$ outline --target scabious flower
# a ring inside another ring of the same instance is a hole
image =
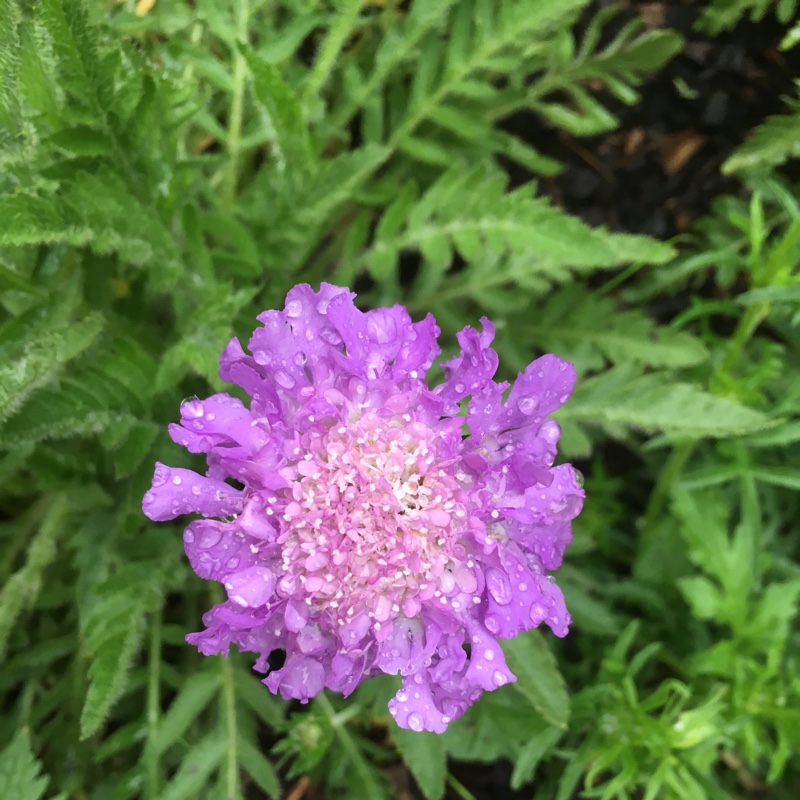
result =
[[[230,645],[259,654],[254,668],[266,673],[271,652],[285,650],[285,663],[263,680],[271,691],[306,702],[325,687],[348,696],[368,676],[400,673],[403,684],[388,706],[400,727],[441,732],[482,694],[514,680],[498,642],[545,622],[558,637],[566,635],[570,620],[561,591],[548,573],[559,566],[584,494],[570,465],[553,466],[560,427],[547,416],[567,400],[576,379],[572,365],[550,354],[531,363],[503,398],[509,384],[493,381],[499,358],[490,346],[495,328],[484,317],[482,333],[468,326],[456,335],[462,352],[442,365],[445,379],[430,389],[425,377],[439,353],[437,324],[431,315],[414,324],[402,305],[362,312],[355,307],[351,291],[323,283],[319,292],[304,284],[290,290],[283,311],[265,311],[249,343],[249,356],[234,338],[222,353],[220,377],[241,387],[251,397],[249,408],[227,392],[182,403],[180,425],[170,425],[172,440],[207,457],[208,475],[158,464],[142,510],[154,521],[199,512],[184,532],[186,554],[199,577],[222,583],[229,599],[204,614],[205,630],[186,637],[205,655],[228,653]]]

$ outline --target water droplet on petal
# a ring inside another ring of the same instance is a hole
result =
[[[275,382],[282,387],[286,389],[291,389],[295,384],[295,380],[287,372],[280,370],[275,373],[274,378]]]
[[[407,721],[409,728],[413,730],[418,732],[423,730],[424,723],[422,718],[418,713],[413,713],[408,716]]]
[[[496,633],[500,630],[500,625],[496,617],[488,614],[484,620],[484,624],[487,629],[492,633]]]
[[[222,536],[221,532],[215,528],[208,527],[202,530],[199,535],[198,546],[203,549],[208,549],[212,548],[218,544]]]
[[[492,679],[494,684],[499,687],[507,683],[509,679],[500,671],[498,670],[493,673]]]
[[[517,401],[517,405],[521,413],[526,415],[530,415],[536,412],[539,407],[539,401],[537,397],[533,396],[526,396],[521,398]]]
[[[285,312],[287,316],[292,317],[297,317],[301,314],[302,310],[302,304],[298,301],[293,300],[287,303],[285,307]]]
[[[511,602],[512,594],[511,586],[507,576],[500,569],[491,568],[487,571],[486,578],[487,586],[490,593],[498,604],[505,605]]]

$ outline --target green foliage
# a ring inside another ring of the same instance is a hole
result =
[[[38,800],[43,796],[48,784],[48,778],[40,775],[40,766],[31,751],[30,736],[29,731],[22,729],[16,735],[13,740],[0,754],[0,791],[6,800]]]
[[[442,736],[425,731],[419,733],[399,728],[394,732],[394,740],[403,759],[427,800],[438,800],[444,796],[447,771],[446,766],[446,745]]]
[[[722,168],[747,180],[675,243],[591,226],[549,200],[546,189],[563,165],[533,143],[603,134],[618,125],[614,109],[647,98],[645,82],[683,46],[671,30],[645,30],[611,4],[577,0],[447,0],[403,3],[224,0],[97,4],[80,0],[0,1],[0,718],[0,798],[116,800],[276,798],[302,794],[375,799],[395,797],[412,779],[424,798],[474,797],[463,762],[510,775],[511,787],[535,798],[727,798],[767,791],[777,800],[793,800],[800,775],[800,653],[796,622],[800,584],[797,549],[800,333],[800,211],[796,185],[774,170],[796,156],[798,103],[760,125]],[[588,499],[559,577],[578,631],[562,643],[539,630],[502,644],[517,681],[485,695],[439,737],[399,730],[386,711],[397,677],[370,678],[348,700],[323,694],[301,709],[270,695],[243,655],[205,660],[183,641],[217,597],[182,562],[179,525],[152,526],[140,512],[155,460],[197,467],[166,436],[182,398],[225,389],[217,375],[219,352],[234,335],[245,342],[258,312],[279,306],[292,284],[325,281],[358,286],[362,305],[405,303],[417,318],[433,311],[450,351],[457,331],[486,314],[495,324],[504,380],[545,351],[575,362],[578,388],[560,412],[562,456],[581,459]],[[783,47],[797,41],[794,0],[708,3],[701,24],[712,32],[773,11],[787,29]]]
[[[770,169],[800,155],[800,146],[797,141],[800,136],[800,101],[793,98],[786,98],[789,113],[770,117],[754,131],[750,138],[723,164],[722,171],[730,173],[743,170]]]
[[[724,30],[731,28],[740,20],[746,16],[755,21],[763,19],[768,12],[772,11],[781,23],[787,24],[794,20],[797,7],[797,0],[713,0],[703,12],[698,22],[699,29],[712,34],[717,34]]]

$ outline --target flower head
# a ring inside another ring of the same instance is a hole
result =
[[[249,407],[225,393],[183,403],[180,423],[169,426],[172,438],[191,452],[207,455],[207,476],[159,464],[142,508],[152,520],[167,520],[181,514],[201,513],[184,531],[186,554],[199,577],[223,583],[229,599],[204,615],[206,630],[186,637],[206,655],[227,653],[231,643],[258,654],[255,668],[266,673],[271,652],[284,649],[286,662],[263,680],[273,692],[305,701],[327,687],[347,695],[365,678],[381,673],[401,674],[404,682],[388,708],[402,727],[440,732],[483,693],[514,680],[497,641],[545,623],[561,637],[571,621],[561,591],[548,573],[559,566],[584,495],[569,464],[553,467],[560,427],[547,416],[567,400],[575,380],[573,366],[550,354],[537,359],[520,375],[504,399],[508,384],[493,381],[499,358],[490,345],[495,330],[486,318],[480,333],[469,326],[456,335],[462,352],[443,364],[444,380],[431,389],[425,377],[440,352],[434,317],[414,323],[402,305],[360,312],[348,290],[323,283],[319,293],[302,284],[289,291],[284,310],[263,312],[246,354],[235,338],[222,353],[220,377],[243,388],[251,398]]]

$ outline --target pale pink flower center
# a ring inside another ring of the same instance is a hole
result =
[[[282,475],[291,482],[283,507],[281,536],[283,573],[276,588],[280,597],[302,596],[310,614],[327,617],[328,624],[342,625],[365,612],[377,627],[402,613],[410,617],[417,616],[423,601],[435,598],[446,605],[457,592],[477,585],[457,532],[464,530],[466,496],[437,456],[437,433],[407,414],[384,419],[369,411],[353,423],[309,430]]]

